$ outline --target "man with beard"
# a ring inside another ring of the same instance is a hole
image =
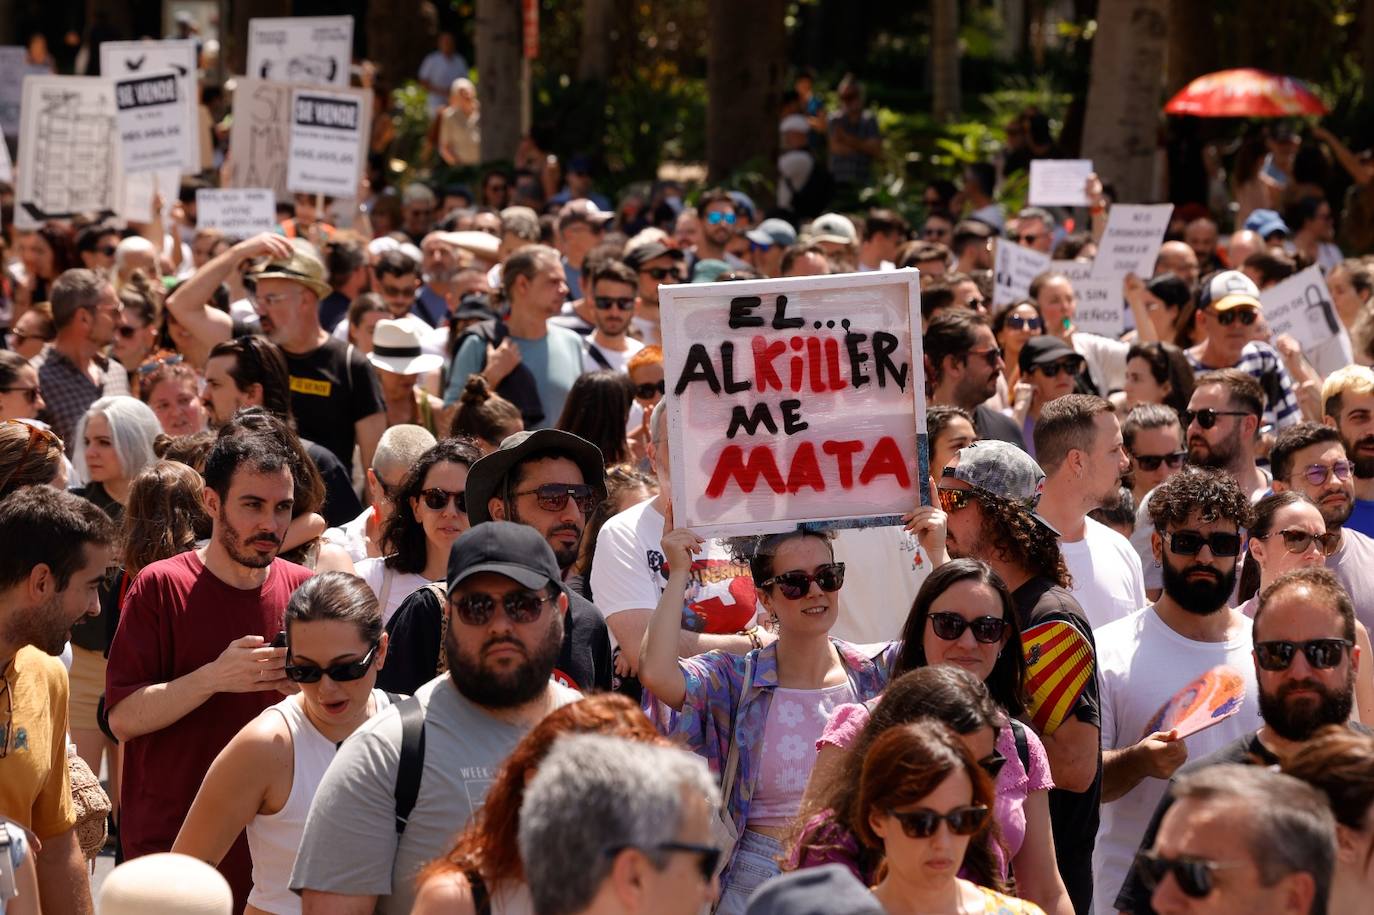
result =
[[[932,404],[948,404],[962,408],[972,414],[979,440],[996,439],[1024,448],[1024,440],[1020,425],[1009,417],[987,406],[985,402],[994,395],[1005,364],[988,319],[984,316],[965,309],[949,309],[931,319],[923,335],[923,347],[930,387],[927,401]]]
[[[1071,592],[1094,628],[1130,615],[1147,604],[1140,561],[1127,538],[1087,515],[1093,509],[1114,507],[1121,499],[1121,479],[1130,467],[1119,422],[1109,401],[1093,395],[1068,394],[1044,405],[1034,427],[1036,458],[1046,474],[1041,514],[1060,534],[1060,548],[1072,580]]]
[[[1269,487],[1269,480],[1257,466],[1255,444],[1264,402],[1262,388],[1251,376],[1237,369],[1223,369],[1202,374],[1198,377],[1188,408],[1182,415],[1189,465],[1222,471],[1231,476],[1252,501],[1262,497]]]
[[[538,531],[527,525],[498,521],[477,524],[455,541],[448,564],[447,630],[443,639],[450,669],[419,688],[414,698],[374,716],[343,744],[314,796],[290,884],[301,895],[304,913],[376,912],[393,915],[411,912],[418,869],[445,850],[479,807],[497,769],[522,736],[547,713],[580,697],[578,693],[551,680],[562,638],[569,597],[553,552]],[[422,717],[423,744],[414,804],[408,814],[398,810],[406,714]]]
[[[988,563],[1009,587],[1021,631],[1048,623],[1057,629],[1058,640],[1072,642],[1085,652],[1079,662],[1085,677],[1076,691],[1054,661],[1055,652],[1047,652],[1028,663],[1027,679],[1042,676],[1059,680],[1062,685],[1055,698],[1064,715],[1055,728],[1036,727],[1047,754],[1056,788],[1049,792],[1049,808],[1059,871],[1077,912],[1086,912],[1093,899],[1092,849],[1098,827],[1101,772],[1098,689],[1092,631],[1079,605],[1067,590],[1070,581],[1055,531],[1036,511],[1041,501],[1044,473],[1030,456],[1014,444],[982,440],[960,450],[939,477],[940,505],[947,514],[946,550],[952,558],[977,558]]]
[[[1101,692],[1103,763],[1103,811],[1092,863],[1097,879],[1094,908],[1097,913],[1113,913],[1116,893],[1131,864],[1140,836],[1175,770],[1190,756],[1208,755],[1260,724],[1255,682],[1249,659],[1252,644],[1250,619],[1227,605],[1236,581],[1241,529],[1249,526],[1250,503],[1232,479],[1216,471],[1189,469],[1172,476],[1154,491],[1150,504],[1154,561],[1163,568],[1163,593],[1154,604],[1094,630],[1098,651],[1098,676]],[[1219,664],[1241,672],[1246,688],[1238,712],[1222,722],[1190,736],[1159,727],[1158,712],[1178,692]]]
[[[1319,509],[1329,532],[1341,536],[1337,550],[1326,559],[1325,566],[1333,572],[1353,601],[1357,615],[1366,627],[1374,626],[1374,539],[1344,526],[1352,511],[1354,500],[1353,469],[1337,429],[1313,423],[1303,423],[1285,430],[1275,442],[1270,454],[1276,492],[1292,489],[1308,497]]]
[[[638,293],[635,316],[632,320],[632,327],[646,345],[659,344],[661,339],[659,286],[666,284],[672,285],[686,282],[685,253],[662,240],[651,239],[628,245],[624,255],[624,262],[637,273]]]
[[[212,761],[241,728],[292,688],[284,675],[285,649],[270,644],[283,628],[284,610],[292,592],[312,572],[276,557],[291,519],[294,493],[291,452],[276,436],[226,433],[216,441],[206,460],[203,500],[214,526],[206,546],[145,566],[128,590],[108,658],[106,699],[110,729],[123,744],[124,758],[120,835],[125,859],[169,850]],[[247,841],[241,835],[218,867],[234,890],[237,911],[245,902],[252,883]]]
[[[10,818],[37,836],[43,845],[35,857],[38,882],[38,902],[43,912],[88,915],[93,909],[85,862],[77,836],[67,760],[68,678],[57,656],[61,655],[75,623],[100,612],[97,591],[113,561],[114,528],[108,517],[86,499],[40,486],[21,489],[0,503],[0,537],[7,546],[0,554],[0,691],[5,693],[7,717],[0,719],[0,818]]]
[[[637,277],[629,267],[617,260],[606,260],[594,264],[588,273],[587,296],[594,309],[592,313],[593,329],[584,342],[583,371],[611,370],[625,372],[628,360],[645,345],[628,335],[636,300]]]
[[[471,257],[454,242],[451,233],[436,231],[425,236],[421,245],[425,281],[416,295],[416,312],[433,327],[443,327],[450,314],[455,311],[461,298],[455,282],[459,272],[471,261]]]
[[[1262,592],[1252,624],[1254,670],[1262,724],[1208,756],[1188,763],[1177,771],[1176,778],[1199,769],[1230,763],[1247,763],[1274,767],[1288,760],[1322,728],[1331,725],[1364,726],[1349,722],[1354,702],[1354,683],[1361,652],[1355,645],[1355,615],[1351,599],[1330,571],[1316,567],[1287,572]],[[1151,914],[1150,893],[1135,870],[1130,870],[1114,903],[1117,910],[1137,915]],[[1152,848],[1162,819],[1172,803],[1172,794],[1163,794],[1138,847],[1143,850]]]
[[[1362,365],[1348,365],[1328,375],[1322,387],[1322,399],[1325,424],[1338,430],[1348,458],[1353,464],[1355,498],[1351,514],[1343,527],[1374,537],[1374,370]]]

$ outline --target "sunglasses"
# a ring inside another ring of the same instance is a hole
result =
[[[1196,421],[1203,430],[1208,430],[1214,427],[1221,416],[1235,416],[1240,417],[1252,415],[1244,411],[1220,411],[1207,408],[1195,411],[1190,409],[1183,411],[1182,416],[1185,429]]]
[[[583,515],[590,514],[598,502],[597,495],[589,485],[579,484],[547,483],[534,489],[516,492],[516,496],[535,494],[538,506],[549,511],[560,511],[567,505],[568,499],[572,498]]]
[[[995,749],[990,755],[978,760],[978,764],[988,775],[989,777],[995,781],[1007,762],[1007,758]]]
[[[1159,455],[1133,455],[1134,462],[1141,470],[1150,471],[1158,470],[1162,463],[1166,464],[1171,469],[1179,469],[1187,455],[1186,451],[1181,450]]]
[[[1205,544],[1209,547],[1214,557],[1234,557],[1239,554],[1241,545],[1241,536],[1235,533],[1215,532],[1205,536],[1198,532],[1190,531],[1163,532],[1163,538],[1168,542],[1170,550],[1176,555],[1187,556],[1197,555]]]
[[[1256,661],[1261,669],[1272,672],[1285,671],[1290,667],[1297,653],[1300,649],[1312,669],[1331,669],[1338,666],[1353,642],[1338,638],[1327,638],[1296,642],[1283,640],[1258,642],[1254,645]]]
[[[975,491],[939,487],[937,494],[943,511],[950,513],[965,508],[976,495]]]
[[[1209,895],[1215,887],[1215,871],[1224,868],[1239,867],[1239,863],[1226,863],[1188,856],[1169,858],[1146,851],[1136,853],[1134,866],[1145,888],[1151,892],[1161,883],[1166,875],[1172,873],[1181,891],[1191,898],[1200,899]]]
[[[909,838],[924,839],[933,837],[942,822],[947,823],[952,834],[959,836],[970,836],[976,834],[987,821],[989,812],[988,807],[969,805],[956,808],[943,815],[927,808],[908,812],[888,811],[900,824],[904,832]]]
[[[1256,322],[1259,316],[1258,311],[1248,308],[1242,308],[1223,311],[1214,311],[1214,317],[1221,326],[1229,326],[1239,319],[1241,324],[1245,326],[1251,326]]]
[[[144,376],[149,374],[164,366],[172,366],[180,364],[184,361],[184,357],[179,354],[172,355],[151,360],[145,362],[138,367],[137,371],[140,376]]]
[[[41,441],[46,445],[62,448],[62,441],[55,433],[19,419],[7,419],[0,421],[0,425],[21,425],[28,431],[28,438],[23,451],[11,470],[0,484],[0,492],[4,492],[14,476],[24,465],[30,454],[34,449],[37,442]]]
[[[662,282],[666,279],[671,278],[675,282],[681,283],[685,282],[685,276],[683,272],[674,268],[662,267],[655,267],[653,268],[645,268],[641,273],[646,273],[658,282]]]
[[[452,502],[458,512],[466,514],[466,501],[465,492],[455,492],[437,488],[430,488],[421,491],[419,495],[424,505],[432,511],[442,511]],[[382,485],[384,495],[391,499],[391,494],[379,477],[379,481]]]
[[[501,604],[509,621],[514,624],[528,624],[540,618],[543,604],[550,601],[550,597],[522,590],[507,593],[501,599]],[[475,593],[460,596],[453,599],[451,604],[460,621],[467,625],[478,626],[487,624],[494,615],[496,600],[491,594]]]
[[[1045,233],[1023,233],[1018,236],[1013,236],[1011,240],[1021,242],[1027,244],[1033,244],[1043,237],[1047,237]]]
[[[736,214],[732,212],[715,211],[707,214],[707,221],[712,225],[718,225],[722,223],[729,225],[734,225],[737,220]]]
[[[666,391],[666,384],[664,380],[653,383],[646,383],[640,384],[635,387],[634,395],[637,399],[644,400],[649,400],[656,396],[662,396]]]
[[[722,854],[722,848],[692,843],[664,842],[653,846],[653,850],[682,852],[697,855],[697,866],[702,879],[707,882],[712,880],[719,865]],[[627,849],[639,847],[632,845],[616,845],[605,849],[605,855],[614,856]]]
[[[1308,483],[1314,486],[1324,485],[1332,477],[1342,483],[1349,481],[1352,473],[1353,465],[1349,460],[1338,460],[1329,467],[1322,464],[1312,464],[1303,469],[1303,473]]]
[[[41,396],[41,388],[37,386],[29,387],[10,387],[0,388],[0,392],[22,392],[27,403],[33,405]]]
[[[116,253],[116,246],[112,245],[103,245],[93,249],[96,254],[107,257],[113,257]]]
[[[1083,360],[1071,358],[1047,364],[1033,367],[1045,377],[1050,378],[1057,377],[1061,371],[1072,377],[1076,377],[1081,374],[1084,364]]]
[[[998,617],[984,616],[969,620],[956,613],[948,612],[936,612],[929,615],[931,628],[938,638],[947,641],[954,641],[960,638],[966,630],[971,630],[975,641],[984,644],[993,644],[1001,640],[1007,629],[1007,620]]]
[[[1037,316],[1026,317],[1013,315],[1008,317],[1005,322],[1007,327],[1017,330],[1023,330],[1040,331],[1043,327],[1043,319]]]
[[[1306,552],[1315,540],[1322,555],[1328,557],[1334,554],[1339,547],[1341,536],[1339,532],[1326,532],[1317,534],[1296,530],[1283,530],[1276,533],[1282,537],[1286,548],[1290,553],[1301,554]],[[1266,541],[1275,534],[1269,534],[1255,539]]]
[[[594,299],[595,307],[601,311],[607,311],[613,308],[613,307],[623,312],[628,312],[633,311],[635,301],[634,297],[619,297],[597,296]]]
[[[132,339],[142,328],[133,325],[121,324],[116,327],[116,332],[118,336],[124,339]]]
[[[975,297],[968,299],[965,303],[965,307],[976,312],[985,312],[988,304],[988,300],[980,297]]]
[[[776,585],[780,594],[787,599],[800,599],[809,593],[813,580],[823,592],[830,593],[838,591],[844,583],[845,563],[830,563],[818,567],[813,574],[797,570],[780,573],[759,583],[758,587],[766,587]]]
[[[981,356],[989,367],[996,367],[999,362],[1003,360],[1003,351],[998,347],[994,347],[984,350],[968,350],[966,355],[973,356]]]
[[[324,675],[336,682],[348,682],[355,681],[363,677],[372,665],[379,647],[375,642],[365,656],[356,661],[339,663],[325,667],[314,665],[293,665],[288,662],[284,669],[285,676],[294,683],[317,683]]]

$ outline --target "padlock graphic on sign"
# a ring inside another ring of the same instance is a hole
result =
[[[1320,287],[1315,284],[1309,284],[1304,291],[1304,297],[1306,304],[1306,315],[1309,325],[1314,328],[1320,327],[1324,322],[1331,336],[1337,335],[1340,330],[1339,320],[1335,314],[1332,303],[1323,297]]]

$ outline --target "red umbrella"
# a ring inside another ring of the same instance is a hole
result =
[[[1302,80],[1249,68],[1213,72],[1195,79],[1169,101],[1164,110],[1166,114],[1208,117],[1293,117],[1326,115],[1329,109]]]

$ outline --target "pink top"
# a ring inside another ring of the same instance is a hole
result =
[[[812,691],[776,687],[763,731],[763,744],[756,787],[749,810],[748,825],[774,827],[790,825],[799,812],[802,797],[816,759],[816,747],[834,709],[853,703],[856,698],[851,684],[845,683]]]

